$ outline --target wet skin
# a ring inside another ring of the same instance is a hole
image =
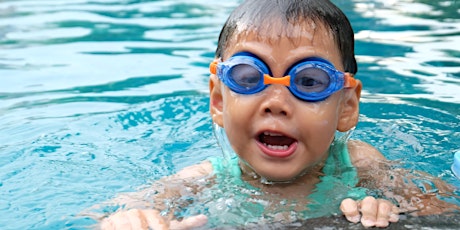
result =
[[[263,91],[252,95],[241,95],[233,92],[219,81],[213,80],[215,92],[211,92],[211,111],[214,122],[225,128],[229,140],[234,150],[248,164],[242,169],[248,171],[254,171],[259,175],[273,181],[288,181],[306,172],[321,170],[318,166],[327,158],[329,147],[333,140],[336,130],[345,131],[356,125],[358,113],[357,106],[349,107],[347,101],[351,97],[357,101],[360,97],[353,90],[343,89],[335,93],[322,102],[308,102],[297,99],[284,85],[271,85]],[[255,54],[268,65],[274,77],[284,77],[287,69],[300,60],[310,57],[321,57],[331,62],[338,70],[343,71],[342,62],[338,49],[331,35],[321,24],[313,26],[304,26],[302,36],[295,37],[280,37],[274,42],[270,39],[261,39],[260,34],[250,33],[233,40],[225,52],[224,61],[236,53],[244,51]]]

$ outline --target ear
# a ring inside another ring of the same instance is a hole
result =
[[[347,131],[355,127],[358,122],[359,114],[359,102],[361,93],[362,85],[361,81],[356,80],[357,85],[352,88],[343,89],[345,90],[343,95],[344,99],[343,98],[342,105],[341,114],[339,115],[339,119],[337,127],[337,131],[343,132]]]
[[[221,86],[221,82],[217,77],[215,74],[211,74],[209,82],[210,96],[210,111],[213,122],[217,124],[222,127],[223,127],[223,100]]]

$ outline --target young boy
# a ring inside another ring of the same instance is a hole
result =
[[[180,186],[165,186],[179,182],[196,193],[206,188],[192,185],[197,181],[204,178],[212,183],[219,183],[219,176],[225,167],[231,167],[239,181],[266,194],[275,194],[282,199],[304,200],[299,205],[312,211],[321,206],[321,201],[327,202],[327,194],[339,184],[346,188],[339,208],[350,222],[361,222],[364,227],[387,227],[389,223],[398,221],[400,211],[393,202],[368,196],[357,188],[358,174],[362,182],[374,188],[382,187],[396,175],[386,176],[379,171],[384,158],[376,149],[365,143],[353,141],[343,144],[333,142],[336,131],[345,132],[356,126],[359,114],[359,102],[362,85],[354,76],[358,70],[354,55],[354,34],[348,19],[337,7],[327,0],[267,0],[263,1],[247,0],[234,10],[221,31],[215,59],[211,65],[210,88],[210,110],[213,122],[224,130],[230,144],[238,158],[230,160],[230,166],[223,167],[219,160],[214,159],[184,169],[177,174],[162,180],[161,188],[155,188],[159,193],[152,197],[157,200],[183,194]],[[135,229],[160,228],[182,229],[204,225],[208,221],[205,215],[197,215],[177,221],[172,215],[160,214],[161,207],[139,208],[118,212],[102,221],[103,229],[124,229],[128,227]],[[429,209],[430,204],[444,203],[431,197],[418,196],[419,203],[404,202],[408,197],[423,193],[414,185],[392,198],[405,210],[419,210],[421,214],[440,213],[445,209]],[[281,215],[274,218],[283,221],[295,219]],[[437,189],[444,188],[442,184]]]

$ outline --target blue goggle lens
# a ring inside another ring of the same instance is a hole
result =
[[[259,70],[248,64],[239,64],[230,68],[227,74],[228,75],[230,80],[234,82],[237,85],[249,91],[259,85],[263,76],[263,74]]]
[[[336,70],[330,62],[320,58],[308,58],[296,64],[288,70],[286,76],[282,78],[272,78],[269,69],[265,63],[254,55],[250,53],[243,52],[233,56],[227,61],[216,64],[216,68],[215,72],[220,79],[234,92],[242,94],[254,94],[263,90],[270,84],[282,84],[287,86],[291,93],[302,100],[309,101],[319,101],[325,99],[335,92],[344,87],[345,83],[345,74]],[[349,79],[353,85],[355,84],[354,79]],[[265,82],[268,77],[269,83]]]
[[[301,69],[296,73],[294,75],[294,84],[297,90],[304,93],[319,93],[325,90],[329,87],[330,83],[330,78],[328,74],[324,71],[320,69],[311,67],[306,67]]]

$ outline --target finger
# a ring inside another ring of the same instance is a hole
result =
[[[392,209],[392,213],[391,213],[389,221],[391,222],[395,222],[399,221],[399,219],[400,209],[395,205],[393,205]]]
[[[365,198],[364,198],[361,203],[361,216],[362,214],[361,222],[364,227],[370,227],[375,226],[376,221],[377,217],[378,207],[378,202],[374,197],[369,196]]]
[[[150,228],[144,228],[147,229],[153,229],[158,230],[156,229],[166,230],[168,229],[168,225],[164,218],[161,216],[159,211],[151,209],[147,209],[149,210],[143,210],[143,214],[145,218],[147,225]]]
[[[387,227],[389,224],[390,217],[392,213],[392,210],[393,204],[387,200],[379,199],[378,201],[377,199],[378,205],[378,210],[377,217],[375,225],[377,227]]]
[[[358,204],[355,200],[348,198],[346,198],[341,202],[340,209],[348,221],[352,222],[353,223],[357,223],[360,221],[360,217],[361,217],[359,213]]]
[[[188,229],[202,226],[206,224],[208,220],[207,216],[203,215],[196,215],[198,216],[194,216],[186,218],[179,222],[180,221],[172,221],[170,225],[170,229]]]

